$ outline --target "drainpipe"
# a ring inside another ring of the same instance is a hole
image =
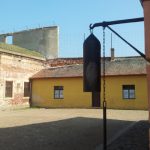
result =
[[[29,79],[30,88],[29,101],[29,105],[31,109],[32,106],[32,79]]]
[[[144,11],[144,19],[145,35],[145,51],[146,57],[149,61],[150,59],[150,0],[142,0],[142,3]],[[150,64],[147,64],[146,68],[147,72],[147,78],[148,94],[148,102],[149,118],[149,123],[150,121]]]

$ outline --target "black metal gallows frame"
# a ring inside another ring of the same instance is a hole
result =
[[[103,149],[106,150],[107,148],[107,114],[106,116],[107,112],[106,114],[107,107],[106,96],[106,91],[105,93],[106,89],[106,85],[105,74],[105,27],[103,27]]]
[[[108,25],[113,25],[129,23],[141,22],[145,20],[144,19],[143,17],[140,18],[127,19],[121,20],[113,21],[96,23],[92,25],[91,23],[90,26],[90,30],[92,30],[96,27],[103,27],[103,79],[104,77],[103,86],[104,93],[103,108],[103,150],[107,150],[107,113],[106,109],[107,111],[107,106],[105,98],[105,28],[107,28],[111,31],[121,39],[128,45],[133,49],[142,57],[147,61],[150,62],[150,60],[147,59],[145,55],[145,54],[140,51],[130,43],[126,40],[119,34]]]
[[[126,40],[119,34],[108,25],[115,25],[119,24],[132,23],[140,22],[144,21],[144,17],[142,17],[140,18],[127,19],[123,20],[111,21],[105,22],[105,21],[100,23],[96,23],[92,25],[91,23],[90,26],[90,30],[92,30],[96,27],[102,27],[106,28],[106,27],[110,30],[121,39],[128,45],[132,48],[142,57],[147,61],[150,62],[150,60],[147,60],[145,54],[140,51],[130,43]]]

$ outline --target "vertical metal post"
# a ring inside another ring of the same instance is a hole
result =
[[[105,73],[105,27],[103,27],[103,150],[107,150],[107,118],[106,111],[107,107],[106,102],[106,94],[105,96],[106,88]]]
[[[107,150],[107,110],[106,107],[107,109],[106,105],[107,107],[106,102],[107,101],[103,101],[103,150]]]
[[[127,23],[138,22],[144,21],[144,17],[140,17],[142,18],[136,18],[130,19],[120,20],[107,22],[95,23],[94,25],[90,24],[90,30],[92,30],[96,27],[100,27],[99,26],[103,27],[103,150],[107,150],[107,106],[105,94],[105,28],[107,27],[109,29],[120,38],[131,47],[145,59],[149,62],[150,62],[150,60],[147,60],[145,55],[141,52],[128,42],[116,32],[108,26],[110,25],[121,24]],[[112,46],[112,43],[111,44]]]

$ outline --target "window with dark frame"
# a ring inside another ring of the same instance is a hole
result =
[[[54,86],[54,99],[63,99],[64,98],[63,91],[64,90],[63,86]]]
[[[30,93],[30,83],[28,82],[24,82],[24,97],[29,97]]]
[[[123,85],[122,88],[123,95],[123,99],[135,99],[135,85]]]
[[[12,97],[13,95],[13,81],[6,81],[5,90],[5,97]]]

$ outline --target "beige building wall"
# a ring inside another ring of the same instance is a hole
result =
[[[59,35],[59,31],[57,26],[53,26],[55,27],[48,27],[36,29],[28,30],[20,32],[14,33],[13,34],[13,44],[25,48],[32,50],[35,50],[39,52],[44,55],[46,59],[51,59],[56,58],[58,57],[59,43],[59,38],[58,40]]]
[[[5,107],[9,105],[24,104],[28,104],[29,100],[29,97],[24,97],[24,82],[29,82],[29,77],[30,77],[37,72],[45,67],[45,64],[43,60],[25,57],[17,55],[2,53],[0,53],[0,107]],[[6,81],[12,81],[13,83],[13,96],[9,98],[6,98],[5,94],[6,86]]]

